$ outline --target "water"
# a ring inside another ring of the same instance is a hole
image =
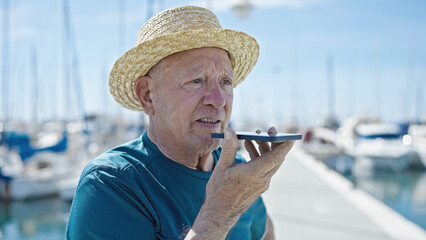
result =
[[[377,171],[359,169],[354,171],[354,167],[355,159],[346,155],[337,155],[323,160],[328,167],[338,172],[354,184],[354,186],[368,193],[394,210],[407,219],[413,222],[425,230],[426,230],[426,169],[420,161],[412,161],[409,168],[402,172],[394,172],[389,170]]]
[[[389,172],[385,173],[363,174],[351,174],[346,176],[356,187],[367,192],[399,213],[406,218],[410,220],[426,230],[426,173],[416,170],[411,170],[406,172],[398,173]]]
[[[0,200],[0,239],[9,240],[58,240],[65,239],[65,230],[71,204],[64,201],[58,198],[51,198],[28,201],[14,202],[7,204]]]

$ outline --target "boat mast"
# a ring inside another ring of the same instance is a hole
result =
[[[125,30],[126,24],[126,1],[124,0],[122,0],[118,2],[119,4],[119,19],[118,44],[120,54],[122,52],[123,52],[126,45],[126,28]]]
[[[77,101],[77,113],[78,117],[86,118],[82,88],[80,69],[75,37],[74,33],[70,19],[68,0],[63,0],[64,26],[65,24],[64,54],[64,65],[65,71],[66,87],[65,92],[67,92],[67,98],[65,103],[69,105],[64,106],[64,109],[69,109],[71,101],[71,97],[70,93],[72,88],[71,87],[71,73],[73,77],[72,78],[76,95]],[[71,68],[72,72],[70,72],[69,62],[65,60],[69,56],[71,63]]]
[[[327,101],[327,117],[335,117],[335,88],[334,69],[334,61],[332,55],[327,56],[327,85],[326,83],[327,88],[326,93],[328,93],[326,97]]]
[[[420,70],[419,71],[418,77],[416,77],[414,83],[416,86],[415,85],[414,100],[414,112],[415,110],[414,117],[415,117],[414,121],[418,123],[420,123],[426,119],[422,119],[426,116],[423,116],[424,112],[422,112],[422,107],[424,107],[422,104],[422,97],[424,81],[422,81],[423,77]],[[419,57],[419,69],[423,69],[421,67],[421,60]]]
[[[31,51],[32,74],[32,95],[33,93],[32,100],[32,105],[33,103],[32,110],[32,123],[34,124],[38,123],[39,119],[39,87],[37,67],[37,53],[35,47],[33,47]]]
[[[153,7],[154,3],[154,0],[148,0],[147,3],[148,7],[147,5],[147,10],[146,21],[147,21],[152,17],[154,13],[153,14],[154,10]]]
[[[70,120],[69,117],[69,113],[67,113],[66,109],[69,109],[71,101],[71,90],[70,92],[71,86],[70,88],[71,82],[70,76],[69,57],[69,38],[70,34],[69,25],[69,17],[68,4],[66,0],[62,1],[63,14],[64,24],[64,28],[65,34],[63,34],[63,49],[62,47],[63,53],[62,51],[63,59],[63,71],[65,84],[64,85],[64,91],[65,99],[63,108],[64,114],[64,119],[66,122]]]
[[[3,24],[2,29],[3,27],[2,40],[3,45],[2,48],[2,75],[2,90],[3,88],[2,95],[3,97],[2,102],[3,106],[2,109],[4,121],[6,123],[9,119],[9,108],[8,104],[9,96],[8,92],[9,88],[9,26],[10,22],[9,11],[9,0],[3,0]]]

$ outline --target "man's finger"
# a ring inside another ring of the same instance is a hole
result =
[[[283,142],[278,145],[271,151],[260,156],[259,160],[257,161],[253,161],[252,165],[257,165],[254,167],[260,170],[258,171],[263,171],[265,174],[281,164],[292,147],[294,142],[292,141],[285,141],[287,142]]]
[[[276,136],[278,132],[277,131],[275,127],[273,126],[274,127],[270,127],[267,132],[269,136]]]
[[[260,154],[262,154],[270,151],[271,149],[269,142],[261,141],[256,141],[257,145],[258,144],[260,152]]]
[[[255,159],[255,158],[259,157],[260,154],[258,152],[255,146],[254,147],[254,143],[250,140],[245,140],[244,143],[245,148],[249,154],[251,160]]]
[[[228,128],[224,129],[224,139],[222,145],[222,149],[220,157],[218,162],[216,168],[219,168],[223,170],[228,168],[234,164],[235,162],[236,153],[238,145],[238,142],[237,137],[235,133],[232,129]]]
[[[273,142],[271,145],[271,149],[273,150],[279,146],[283,144],[290,144],[290,142],[292,147],[294,143],[294,141],[286,141],[284,142]]]
[[[276,173],[283,163],[284,163],[285,159],[284,160],[284,161],[280,163],[282,164],[280,164],[271,169],[270,171],[266,173],[266,176],[271,177]]]

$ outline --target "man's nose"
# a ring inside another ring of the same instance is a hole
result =
[[[204,97],[203,102],[206,105],[210,105],[217,109],[224,107],[226,103],[225,94],[224,89],[221,88],[220,83],[216,82],[210,84]]]

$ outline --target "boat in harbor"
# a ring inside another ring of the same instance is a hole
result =
[[[0,170],[1,174],[0,187],[0,198],[14,201],[38,198],[56,195],[58,192],[58,183],[69,178],[74,177],[81,172],[86,153],[84,145],[85,139],[80,133],[70,133],[66,132],[62,133],[47,132],[42,134],[43,130],[39,132],[40,138],[32,140],[28,134],[11,131],[2,134],[5,138],[1,147],[0,162]]]
[[[407,143],[411,144],[412,147],[414,151],[417,155],[424,166],[425,168],[426,166],[426,124],[414,124],[409,126],[408,132]]]
[[[344,150],[342,147],[336,144],[336,135],[335,131],[327,128],[321,127],[315,127],[307,130],[304,134],[304,138],[301,147],[305,152],[313,156],[318,159],[323,160],[335,156],[343,154]]]
[[[354,157],[355,162],[352,170],[364,172],[381,171],[401,172],[406,170],[409,166],[413,157],[413,152],[408,144],[404,143],[403,139],[406,134],[399,124],[385,123],[381,122],[376,116],[356,115],[344,122],[338,132],[338,138],[337,143],[341,144],[347,154]]]

